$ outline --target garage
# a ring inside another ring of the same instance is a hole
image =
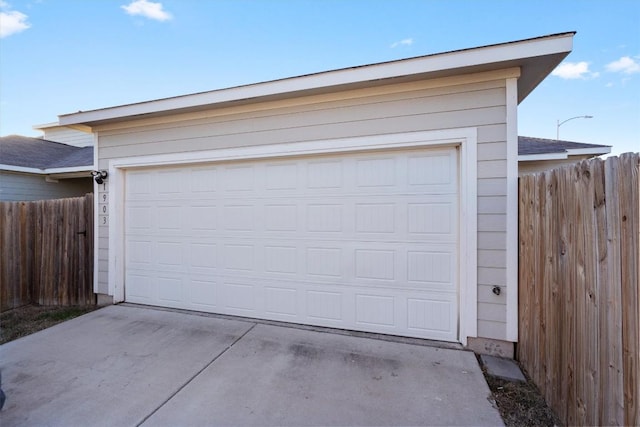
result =
[[[455,342],[474,350],[512,358],[518,334],[518,106],[571,51],[573,32],[353,67],[61,115],[58,124],[94,134],[94,170],[101,178],[95,185],[94,250],[94,290],[101,305],[128,302],[295,323]]]
[[[328,327],[458,342],[459,338],[459,185],[458,148],[453,146],[430,148],[425,147],[217,161],[125,169],[123,174],[124,298],[128,302]]]

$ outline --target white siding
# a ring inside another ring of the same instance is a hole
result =
[[[176,115],[164,119],[154,118],[97,127],[99,168],[108,169],[110,159],[134,156],[208,150],[233,147],[272,144],[409,132],[474,127],[478,128],[478,278],[479,286],[478,313],[478,335],[482,337],[506,339],[506,313],[504,293],[498,297],[491,292],[493,286],[505,287],[506,277],[506,92],[504,80],[492,80],[435,88],[429,81],[417,83],[392,85],[374,89],[345,92],[339,95],[311,97],[300,99]],[[101,226],[99,255],[100,261],[107,261],[107,226]],[[105,262],[100,262],[98,292],[107,294],[108,286]]]
[[[572,156],[566,159],[531,161],[520,161],[518,164],[518,176],[546,171],[556,168],[577,163],[585,159],[591,158],[591,155],[586,155],[582,156]]]
[[[4,172],[0,172],[0,201],[27,201],[51,199],[82,196],[93,191],[93,184],[91,178],[79,178],[59,180],[57,183],[53,182],[45,182],[45,175],[38,175],[22,173]]]
[[[69,145],[81,147],[93,146],[93,134],[80,131],[66,127],[58,127],[40,129],[44,132],[44,139]]]

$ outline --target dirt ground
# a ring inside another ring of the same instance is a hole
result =
[[[548,406],[534,383],[527,376],[527,382],[508,381],[488,375],[485,369],[482,370],[504,422],[507,427],[534,426],[561,426],[562,424],[558,418]]]
[[[28,305],[0,313],[0,345],[30,334],[97,309],[99,307],[94,305],[90,306],[57,306],[49,307],[34,305]]]
[[[526,383],[506,381],[490,376],[485,371],[485,377],[498,407],[506,427],[535,426],[559,426],[560,422],[547,405],[535,386],[530,380]],[[33,333],[97,309],[97,306],[46,307],[33,305],[29,305],[0,313],[0,345]]]

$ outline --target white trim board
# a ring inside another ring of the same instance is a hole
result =
[[[42,169],[29,167],[19,166],[12,165],[0,164],[0,170],[15,172],[19,172],[26,173],[42,175],[61,174],[66,173],[85,172],[89,173],[93,169],[93,165],[80,166],[68,167],[56,168]],[[88,178],[91,175],[87,175]]]
[[[518,230],[518,146],[517,123],[518,89],[518,79],[506,79],[506,92],[507,160],[507,172],[506,249],[506,340],[514,342],[518,342]]]
[[[611,147],[595,147],[593,148],[571,149],[565,149],[565,151],[557,153],[550,153],[530,154],[518,155],[518,162],[552,160],[562,160],[567,159],[571,156],[593,155],[596,156],[607,154],[611,152]]]
[[[415,147],[457,146],[459,150],[460,173],[459,236],[460,241],[458,270],[459,284],[459,341],[466,346],[467,337],[477,337],[477,128],[461,128],[439,131],[417,132],[317,141],[224,149],[207,151],[157,155],[115,159],[109,160],[109,218],[109,267],[108,284],[109,294],[113,295],[115,303],[124,301],[124,258],[125,251],[123,227],[125,183],[124,176],[126,170],[132,168],[195,164],[235,160],[260,159],[334,153],[343,153],[359,151],[388,150]]]

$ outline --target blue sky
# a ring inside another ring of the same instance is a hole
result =
[[[577,30],[572,54],[519,106],[519,135],[555,138],[557,121],[588,114],[594,118],[571,120],[560,127],[560,139],[613,145],[613,154],[640,150],[640,0],[340,0],[157,0],[0,0],[0,135],[16,134],[40,136],[31,125],[56,121],[58,114],[94,109],[317,72]]]

